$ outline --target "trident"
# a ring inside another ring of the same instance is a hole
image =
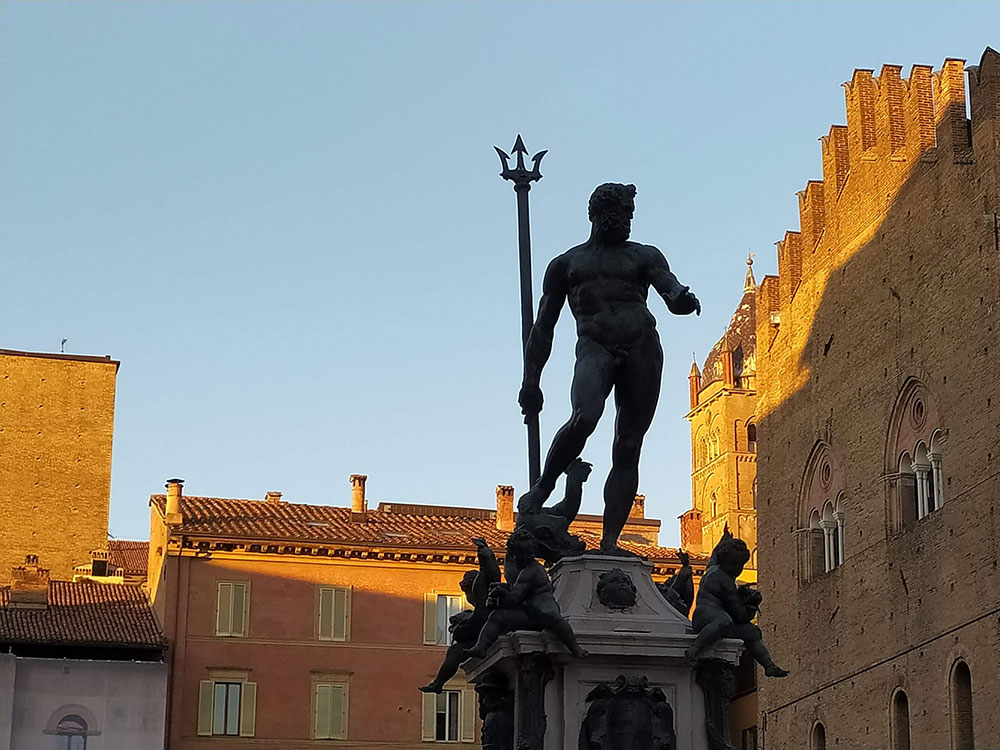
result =
[[[503,179],[512,181],[517,199],[520,284],[522,335],[522,348],[526,350],[528,338],[533,321],[530,236],[528,196],[532,181],[538,181],[542,176],[539,170],[540,163],[547,150],[540,151],[532,157],[533,169],[529,171],[524,163],[527,152],[522,137],[518,134],[512,150],[517,158],[516,168],[510,169],[510,156],[498,147],[494,147],[501,161],[502,170],[500,175]],[[541,468],[539,422],[537,414],[525,416],[528,438],[529,484],[533,485],[540,476]]]

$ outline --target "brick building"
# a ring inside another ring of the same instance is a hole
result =
[[[56,578],[71,579],[74,566],[90,561],[92,551],[106,547],[108,526],[115,385],[119,362],[103,357],[32,353],[0,349],[0,499],[4,515],[0,523],[0,570],[7,570],[23,561],[27,554],[40,554]]]
[[[447,617],[466,606],[458,584],[463,573],[476,566],[472,537],[483,537],[499,553],[515,523],[513,487],[498,486],[496,509],[458,508],[384,503],[370,510],[365,495],[365,478],[354,474],[351,507],[286,503],[279,493],[268,493],[263,501],[184,496],[179,480],[169,481],[167,494],[152,496],[149,589],[171,647],[168,744],[171,749],[245,747],[251,737],[261,745],[295,749],[315,746],[317,739],[340,739],[353,748],[423,749],[439,742],[479,743],[476,695],[460,675],[447,684],[441,696],[422,694],[416,689],[434,677],[448,644]],[[660,521],[643,518],[641,500],[622,535],[622,546],[652,559],[661,578],[678,568],[677,551],[656,546]],[[582,515],[573,528],[592,548],[599,545],[601,518]],[[692,556],[698,578],[706,559]]]
[[[993,748],[1000,721],[993,709],[1000,697],[1000,525],[998,521],[1000,397],[1000,366],[996,358],[1000,284],[1000,55],[988,48],[976,68],[948,58],[939,72],[917,64],[905,80],[898,65],[855,71],[846,88],[847,126],[835,126],[821,139],[822,177],[799,192],[800,228],[778,243],[778,277],[765,277],[757,296],[759,562],[765,602],[760,622],[777,661],[791,670],[789,678],[760,682],[762,747],[887,748],[897,750]]]
[[[50,580],[49,571],[39,566],[38,558],[29,555],[23,565],[13,566],[11,585],[0,587],[0,750],[37,750],[41,748],[123,750],[163,748],[167,681],[166,645],[149,602],[140,587]]]

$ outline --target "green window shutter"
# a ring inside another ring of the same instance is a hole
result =
[[[232,583],[218,583],[216,635],[230,635],[232,624]]]
[[[422,732],[421,737],[422,741],[435,741],[436,737],[436,708],[437,694],[422,693]]]
[[[247,737],[253,737],[255,733],[255,717],[257,684],[252,682],[242,683],[241,700],[240,731],[240,736]]]
[[[346,739],[347,712],[346,689],[346,685],[331,685],[332,694],[331,715],[331,722],[330,737],[336,739]]]
[[[332,639],[338,641],[345,641],[347,638],[348,592],[346,588],[337,588],[333,590],[333,624]]]
[[[247,599],[247,586],[244,584],[232,584],[232,623],[231,634],[235,636],[246,636],[246,624],[245,620]]]
[[[476,741],[475,730],[476,711],[478,702],[476,693],[473,686],[467,686],[461,692],[461,704],[460,737],[461,742],[471,743]]]
[[[437,595],[432,593],[424,595],[424,644],[432,645],[437,643]]]
[[[321,588],[319,595],[319,626],[318,637],[322,640],[328,640],[332,638],[333,632],[334,590],[329,588]]]
[[[201,680],[199,686],[199,694],[197,732],[198,735],[212,735],[212,730],[214,689],[214,682],[210,680]]]
[[[328,739],[332,738],[331,728],[332,690],[333,686],[326,684],[316,684],[315,731],[315,739]]]

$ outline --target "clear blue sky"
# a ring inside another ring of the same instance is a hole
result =
[[[516,402],[520,365],[514,193],[499,177],[494,144],[508,149],[519,131],[532,151],[548,149],[541,183],[531,191],[536,295],[547,260],[587,236],[586,201],[595,184],[630,181],[639,187],[633,239],[657,245],[704,302],[702,318],[675,318],[652,298],[667,356],[660,410],[644,447],[641,482],[649,514],[663,519],[662,543],[677,543],[676,516],[690,506],[687,373],[695,350],[701,360],[720,335],[741,294],[747,250],[757,251],[757,279],[776,268],[773,242],[798,225],[795,192],[821,173],[818,137],[845,118],[842,84],[857,66],[940,64],[947,55],[977,62],[986,44],[1000,45],[1000,7],[981,4],[942,19],[940,5],[558,3],[162,3],[7,2],[0,8],[0,347],[49,351],[108,354],[119,360],[110,529],[118,537],[147,538],[149,497],[171,476],[184,477],[189,494],[255,498],[276,489],[293,501],[347,505],[350,473],[368,473],[369,500],[491,506],[498,482],[526,489],[525,440]],[[565,310],[543,384],[547,399],[541,426],[545,443],[567,415],[574,331]],[[596,464],[583,509],[596,513],[609,460],[612,408],[583,455]]]

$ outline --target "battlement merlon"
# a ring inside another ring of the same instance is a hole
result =
[[[926,65],[912,65],[909,78],[902,78],[902,66],[883,64],[877,77],[872,69],[857,69],[844,85],[847,125],[832,125],[827,135],[820,138],[823,180],[810,180],[798,195],[800,224],[798,233],[788,233],[778,245],[780,282],[775,285],[779,312],[791,299],[799,283],[830,263],[840,263],[839,251],[888,209],[915,169],[924,164],[968,164],[977,156],[982,180],[989,188],[993,206],[1000,200],[1000,175],[995,174],[1000,163],[1000,53],[988,46],[979,66],[969,66],[969,94],[971,121],[966,116],[965,61],[948,57],[938,72]]]

